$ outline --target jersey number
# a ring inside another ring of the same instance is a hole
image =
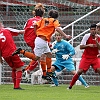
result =
[[[0,35],[0,40],[1,38],[3,43],[4,42],[6,41],[6,38],[3,34],[2,32]]]

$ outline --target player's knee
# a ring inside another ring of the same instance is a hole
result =
[[[82,69],[79,69],[77,73],[79,75],[81,75],[83,71]]]

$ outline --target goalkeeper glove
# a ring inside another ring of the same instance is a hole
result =
[[[53,48],[52,53],[55,53],[59,51],[60,50],[54,49]]]
[[[66,60],[68,59],[70,55],[66,54],[67,55],[62,55],[62,58]]]

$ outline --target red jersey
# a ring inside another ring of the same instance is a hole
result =
[[[99,52],[97,51],[99,51],[96,45],[96,41],[93,39],[91,35],[90,35],[87,40],[86,42],[86,46],[88,44],[94,44],[94,47],[89,47],[85,48],[84,52],[83,53],[82,57],[89,58],[97,58],[97,56]],[[100,42],[100,37],[98,37],[98,42]]]
[[[34,32],[34,23],[42,19],[41,18],[40,16],[35,16],[37,17],[30,18],[26,23],[24,29],[25,30],[24,37],[25,42],[32,48],[34,49],[34,41],[36,37],[36,34]]]
[[[0,47],[1,55],[2,57],[6,57],[11,56],[14,51],[16,50],[16,46],[12,37],[13,36],[15,36],[19,34],[15,32],[11,32],[11,31],[6,29],[2,29],[0,32]]]

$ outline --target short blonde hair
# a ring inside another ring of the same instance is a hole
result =
[[[41,3],[37,3],[33,11],[32,10],[32,14],[35,16],[36,15],[37,16],[37,12],[38,10],[38,13],[42,13],[40,14],[38,14],[39,15],[42,17],[43,12],[44,14],[45,12],[45,8]]]
[[[61,36],[63,35],[58,32],[56,30],[54,34],[56,35],[54,36],[58,35],[62,35]]]
[[[45,9],[45,8],[41,3],[37,3],[35,7],[35,9]]]

